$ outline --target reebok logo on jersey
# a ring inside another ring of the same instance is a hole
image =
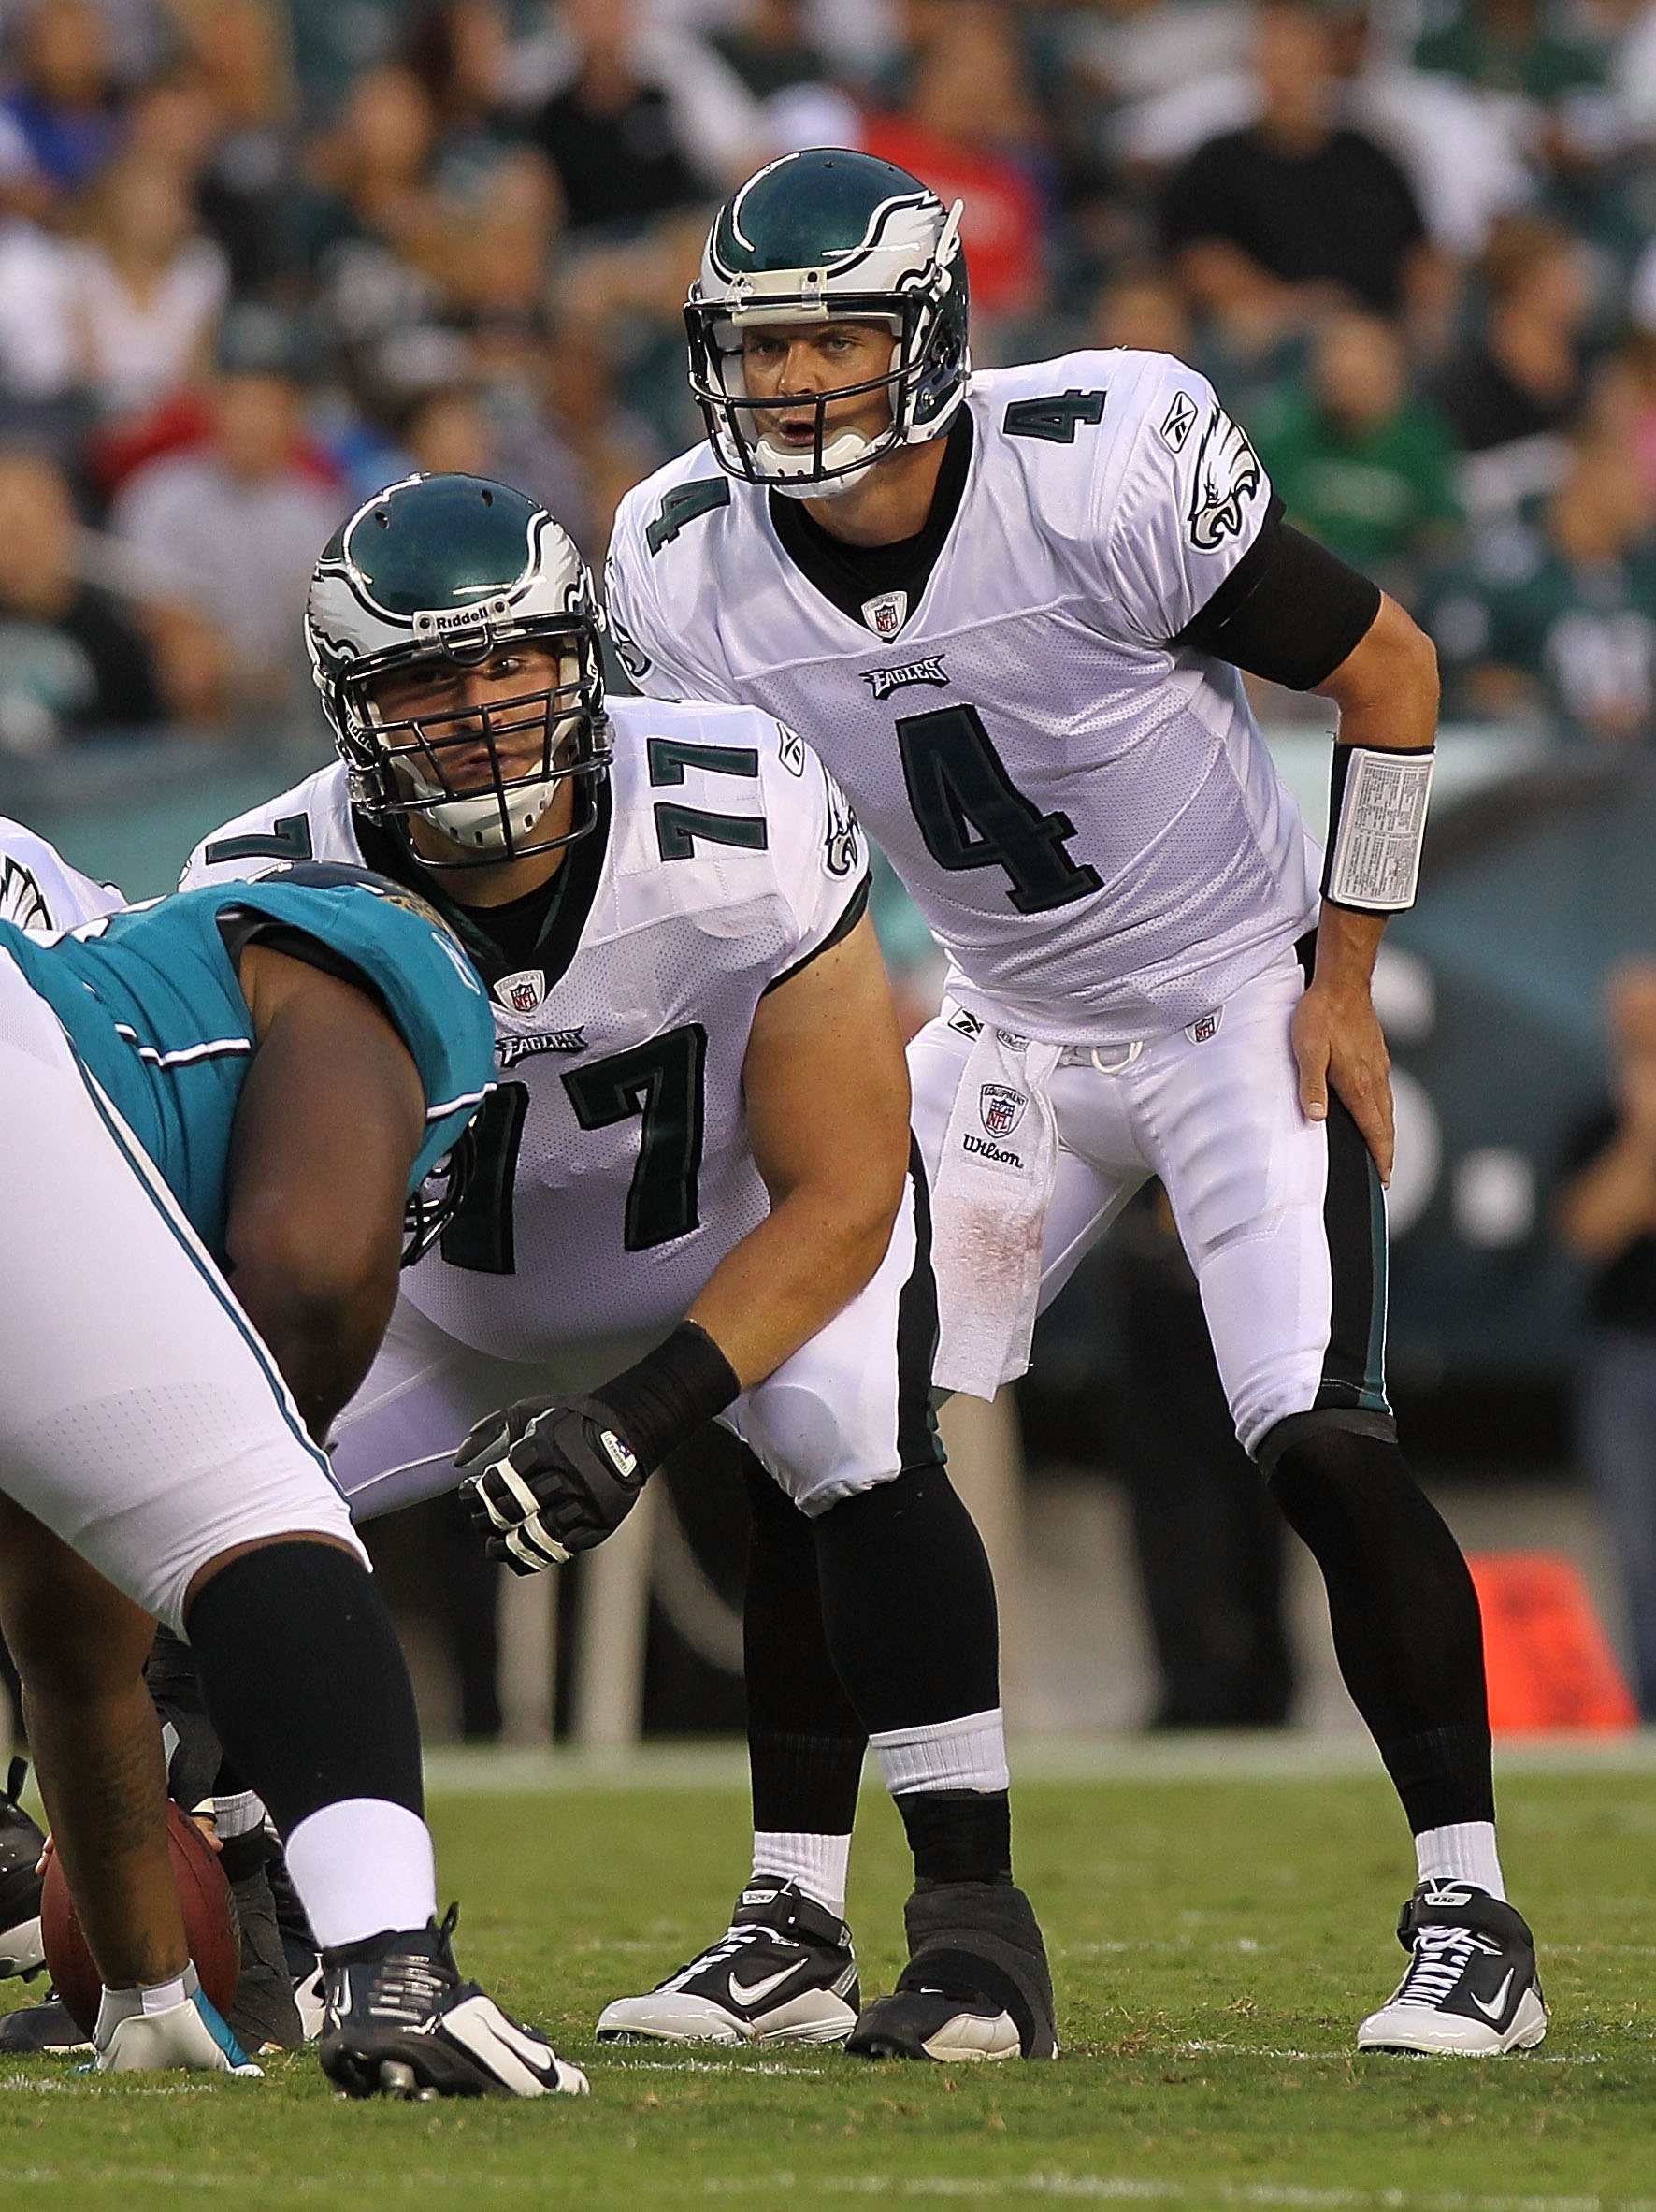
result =
[[[1010,1135],[1021,1121],[1028,1104],[1027,1095],[1010,1087],[995,1083],[984,1083],[980,1089],[980,1116],[986,1132],[992,1137],[1000,1138]]]
[[[778,724],[779,740],[778,754],[781,763],[787,772],[797,778],[803,775],[806,756],[803,741],[798,733],[785,726]]]
[[[982,1020],[964,1007],[958,1007],[947,1019],[946,1026],[968,1038],[974,1038],[981,1033],[983,1026]]]
[[[903,687],[918,683],[946,688],[950,681],[943,668],[943,656],[929,656],[896,667],[872,669],[861,672],[862,679],[869,684],[877,701],[883,701]]]
[[[1201,551],[1215,551],[1226,538],[1241,536],[1245,505],[1257,492],[1262,481],[1262,469],[1245,433],[1220,407],[1216,405],[1202,439],[1195,468],[1188,522],[1191,542]]]
[[[578,1054],[588,1049],[583,1024],[575,1027],[535,1035],[497,1037],[496,1043],[497,1054],[502,1069],[510,1069],[527,1058],[545,1053]]]
[[[1159,435],[1172,452],[1176,455],[1182,451],[1198,418],[1198,409],[1188,394],[1182,391],[1176,394],[1160,426]]]

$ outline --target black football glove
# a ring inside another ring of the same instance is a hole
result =
[[[457,1455],[461,1497],[484,1540],[487,1555],[527,1576],[603,1542],[635,1505],[650,1471],[619,1427],[616,1414],[598,1398],[577,1395],[519,1400],[476,1424]]]

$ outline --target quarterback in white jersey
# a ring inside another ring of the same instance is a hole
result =
[[[639,684],[664,698],[710,695],[766,707],[815,744],[951,958],[943,1012],[911,1048],[915,1131],[931,1181],[942,1334],[936,1381],[986,1395],[1027,1366],[1032,1318],[1147,1175],[1160,1177],[1195,1274],[1238,1433],[1323,1569],[1344,1674],[1404,1801],[1421,1884],[1404,1913],[1410,1973],[1358,2033],[1362,2046],[1498,2052],[1536,2043],[1547,2028],[1528,1929],[1505,1901],[1495,1842],[1480,1623],[1465,1562],[1401,1457],[1384,1383],[1384,1208],[1392,1133],[1387,1060],[1368,986],[1385,917],[1413,900],[1430,779],[1437,690],[1433,649],[1400,607],[1286,523],[1253,448],[1202,377],[1174,358],[1116,350],[972,375],[958,221],[917,178],[861,153],[815,150],[769,164],[719,211],[685,311],[691,379],[709,441],[627,494],[613,533],[608,598],[616,638]],[[1243,671],[1328,696],[1340,710],[1327,861],[1308,836],[1251,719]],[[850,1797],[822,1786],[797,1820],[848,1821]],[[795,1728],[828,1736],[800,1700]],[[770,1663],[750,1640],[749,1681]]]
[[[529,1573],[601,1541],[629,1511],[653,1468],[711,1419],[726,1423],[759,1462],[755,1511],[798,1520],[814,1553],[813,1626],[911,1829],[919,1888],[908,1918],[915,1985],[864,2007],[829,1858],[764,1814],[756,1868],[713,1970],[698,1961],[599,2027],[603,2034],[837,2043],[867,2055],[1051,2057],[1056,2045],[1044,1950],[1028,1901],[1012,1884],[993,1589],[979,1537],[948,1482],[929,1395],[936,1327],[925,1178],[913,1160],[901,1037],[869,920],[866,847],[843,795],[800,739],[756,708],[604,700],[590,579],[562,529],[523,494],[463,476],[395,484],[352,516],[317,567],[307,626],[319,683],[343,760],[205,839],[185,870],[190,885],[258,871],[278,858],[367,863],[437,903],[493,994],[498,1082],[478,1122],[465,1194],[435,1249],[410,1271],[379,1362],[336,1426],[332,1467],[358,1518],[452,1487],[456,1478],[495,1557]]]

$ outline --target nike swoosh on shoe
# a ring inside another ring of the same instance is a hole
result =
[[[739,1983],[733,1972],[727,1977],[732,2001],[742,2009],[751,2009],[760,2003],[797,1971],[797,1962],[789,1962],[782,1970],[751,1984]]]
[[[1498,2020],[1504,2010],[1514,1979],[1515,1970],[1509,1968],[1494,1998],[1488,2002],[1472,1993],[1472,2002],[1482,2014],[1492,2022]]]

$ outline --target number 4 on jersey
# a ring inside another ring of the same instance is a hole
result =
[[[1106,394],[1101,390],[1084,391],[1073,387],[1064,393],[1011,402],[1006,408],[1002,427],[1007,436],[1036,438],[1057,443],[1074,444],[1078,425],[1097,425],[1103,415]]]
[[[1075,831],[1068,815],[1057,811],[1044,815],[1014,785],[974,707],[954,706],[896,720],[896,731],[910,802],[931,858],[950,873],[999,866],[1013,879],[1008,901],[1019,913],[1045,912],[1071,903],[1102,888],[1096,869],[1072,860],[1064,844]]]

